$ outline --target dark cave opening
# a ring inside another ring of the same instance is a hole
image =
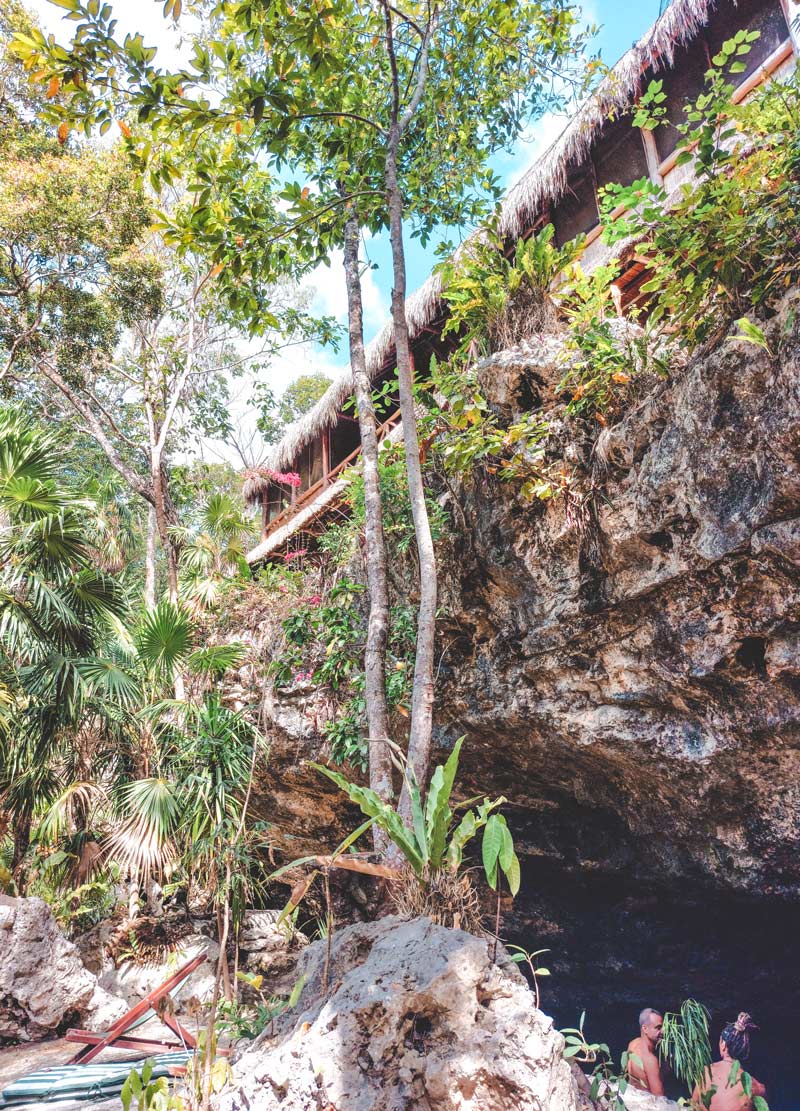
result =
[[[503,931],[508,940],[531,949],[550,948],[543,961],[552,973],[540,982],[543,1010],[554,1017],[556,1027],[575,1026],[584,1010],[589,1041],[607,1042],[617,1059],[637,1031],[637,1014],[645,1006],[674,1011],[685,998],[693,997],[709,1007],[712,1050],[716,1053],[720,1029],[743,1009],[750,1012],[759,1026],[747,1070],[766,1083],[771,1111],[800,1111],[796,1074],[794,1008],[800,985],[795,949],[800,932],[800,905],[774,899],[736,896],[681,884],[648,886],[622,877],[581,874],[552,862],[529,859],[524,863],[521,893]],[[674,1098],[687,1094],[673,1081],[667,1092]]]

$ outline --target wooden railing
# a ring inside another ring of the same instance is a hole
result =
[[[273,520],[269,522],[261,537],[262,542],[290,521],[306,506],[313,502],[320,492],[327,488],[340,477],[344,470],[356,460],[361,451],[360,445],[334,468],[296,497],[294,501],[283,509]],[[377,429],[378,440],[382,440],[388,432],[400,422],[400,410],[398,409],[382,424]]]

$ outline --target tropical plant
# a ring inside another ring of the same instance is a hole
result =
[[[666,1012],[663,1017],[662,1039],[660,1045],[660,1053],[670,1064],[676,1076],[685,1083],[690,1091],[701,1082],[711,1063],[711,1049],[709,1039],[709,1012],[705,1006],[692,999],[687,999],[682,1003],[678,1012]]]
[[[689,106],[680,131],[676,165],[691,165],[694,177],[669,199],[664,188],[646,180],[606,188],[601,203],[605,241],[613,244],[631,235],[640,241],[637,251],[652,274],[641,290],[650,294],[650,321],[687,348],[721,335],[732,319],[749,314],[796,280],[800,270],[800,76],[769,83],[744,102],[734,103],[734,85],[726,78],[745,69],[742,59],[759,33],[740,30],[714,55],[703,92]],[[663,122],[665,97],[660,82],[653,82],[633,124],[653,130]]]
[[[475,357],[510,347],[556,326],[557,312],[556,282],[580,254],[583,244],[579,238],[560,248],[554,245],[554,227],[549,223],[528,238],[517,240],[513,253],[509,254],[495,220],[470,239],[453,258],[442,265],[443,298],[449,307],[449,315],[443,331],[444,336],[454,333],[460,342],[455,357],[459,362],[474,361]]]
[[[635,378],[649,371],[661,374],[666,372],[664,360],[655,358],[651,324],[642,329],[635,327],[635,313],[630,313],[627,320],[623,319],[619,303],[619,292],[615,283],[620,264],[613,262],[597,267],[588,275],[577,262],[573,265],[561,289],[561,303],[567,329],[563,358],[568,366],[557,388],[565,396],[566,410],[570,415],[595,416],[600,423],[605,423],[605,414],[612,412],[628,397]]]
[[[506,948],[509,952],[511,962],[519,964],[526,963],[534,985],[535,1003],[536,1009],[540,1008],[540,997],[539,978],[551,976],[549,969],[539,966],[537,958],[551,950],[544,949],[529,951],[520,946],[512,944],[506,944]]]
[[[153,1079],[154,1061],[149,1057],[143,1064],[132,1068],[120,1092],[120,1098],[124,1111],[162,1111],[181,1111],[184,1105],[184,1101],[172,1093],[168,1079],[163,1076]]]
[[[0,752],[0,793],[14,818],[15,851],[12,868],[20,884],[35,810],[58,795],[58,781],[53,772],[53,758],[60,748],[65,732],[92,718],[103,717],[111,691],[103,681],[105,673],[97,653],[128,607],[119,585],[94,566],[92,546],[86,538],[92,505],[67,489],[59,479],[61,448],[54,433],[41,430],[20,409],[0,409],[0,695],[0,722],[14,720],[14,728]]]
[[[621,1056],[619,1070],[615,1068],[609,1047],[606,1043],[590,1042],[585,1031],[586,1011],[581,1014],[577,1028],[564,1028],[560,1032],[565,1038],[564,1058],[586,1065],[591,1065],[591,1080],[589,1096],[592,1101],[599,1101],[601,1106],[611,1111],[627,1111],[624,1096],[629,1084],[627,1077],[629,1055],[626,1050]]]
[[[565,476],[546,460],[545,445],[551,430],[549,422],[538,407],[513,422],[504,422],[483,396],[474,366],[455,359],[441,365],[434,357],[431,361],[429,381],[419,385],[416,392],[421,403],[420,427],[432,443],[431,449],[432,459],[440,461],[446,472],[464,478],[491,475],[517,486],[521,497],[547,499],[559,491]]]
[[[234,575],[250,576],[245,556],[253,535],[252,522],[231,495],[224,493],[214,493],[198,510],[194,526],[171,531],[181,546],[180,567],[180,593],[192,612],[199,614],[217,607],[223,586]]]
[[[306,981],[306,975],[300,976],[294,985],[288,997],[267,995],[264,990],[264,977],[260,974],[255,974],[238,971],[237,980],[247,987],[257,998],[255,1005],[244,1003],[237,999],[221,1004],[217,1026],[218,1033],[229,1037],[253,1039],[274,1023],[275,1019],[297,1005]]]
[[[424,799],[412,767],[404,760],[402,752],[395,744],[391,746],[396,766],[407,779],[412,805],[412,827],[407,827],[396,810],[384,802],[371,790],[353,783],[332,769],[312,762],[311,766],[338,785],[362,811],[382,828],[405,859],[419,882],[426,885],[437,873],[446,870],[454,874],[461,867],[465,846],[483,829],[483,859],[487,880],[493,888],[497,885],[498,870],[505,876],[512,894],[518,893],[520,879],[519,866],[510,832],[502,815],[492,813],[507,800],[503,797],[491,801],[486,797],[474,811],[468,802],[450,807],[463,739],[459,737],[445,765],[436,766]],[[466,811],[457,823],[457,814],[460,810]]]

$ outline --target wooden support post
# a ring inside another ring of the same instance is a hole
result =
[[[261,539],[266,539],[268,527],[268,505],[269,495],[268,490],[264,490],[261,497],[262,505],[262,516]]]
[[[796,56],[800,57],[800,0],[781,0],[781,4],[787,23],[794,53]]]
[[[329,484],[330,458],[330,431],[326,428],[322,433],[322,457],[323,479],[324,485],[326,488]]]
[[[654,136],[652,130],[641,128],[639,132],[641,138],[645,153],[648,170],[651,181],[658,185],[663,185],[663,178],[659,170],[659,163],[660,161]]]

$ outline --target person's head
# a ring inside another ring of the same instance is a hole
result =
[[[744,1061],[749,1055],[750,1049],[750,1031],[757,1029],[749,1014],[745,1012],[740,1012],[735,1022],[727,1024],[721,1033],[720,1042],[720,1050],[721,1056]]]
[[[663,1018],[661,1013],[648,1006],[640,1012],[639,1019],[639,1025],[642,1037],[644,1037],[653,1049],[657,1047],[661,1040],[662,1036]]]

